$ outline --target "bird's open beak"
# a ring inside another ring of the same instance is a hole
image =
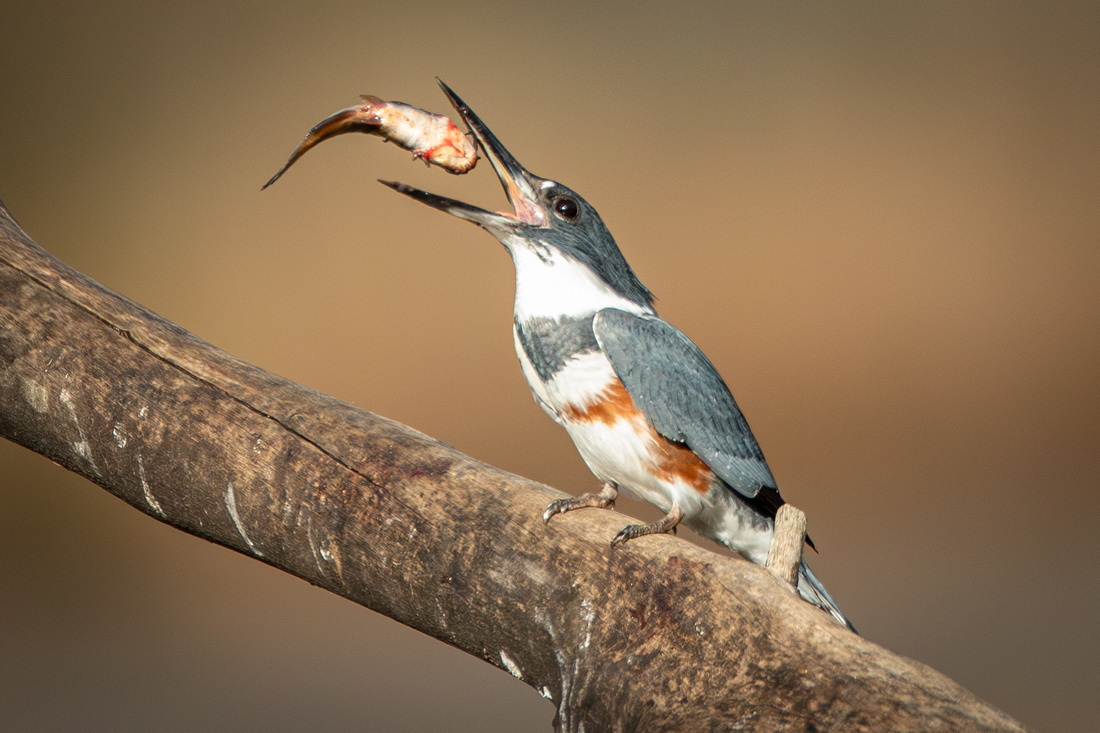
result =
[[[459,201],[427,192],[398,182],[381,180],[380,182],[416,200],[465,220],[475,223],[491,231],[512,230],[523,227],[541,227],[547,219],[547,210],[539,203],[538,190],[543,181],[522,167],[474,112],[443,81],[437,80],[457,112],[470,128],[483,152],[489,159],[504,188],[515,213],[493,212]]]

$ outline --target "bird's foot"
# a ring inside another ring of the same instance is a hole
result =
[[[606,482],[599,493],[586,493],[581,496],[555,500],[548,505],[542,516],[544,523],[548,523],[553,516],[577,509],[586,508],[606,508],[613,507],[618,495],[617,486],[612,482]]]
[[[615,535],[611,542],[612,546],[620,545],[635,538],[647,535],[671,532],[675,533],[677,525],[684,519],[684,512],[674,504],[672,508],[663,518],[647,524],[628,525]]]

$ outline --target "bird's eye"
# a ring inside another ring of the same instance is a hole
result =
[[[580,213],[578,203],[572,198],[565,196],[560,196],[552,200],[553,210],[557,216],[571,223],[575,223],[578,218]]]

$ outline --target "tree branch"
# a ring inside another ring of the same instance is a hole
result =
[[[67,267],[33,244],[0,205],[0,433],[79,473],[156,519],[244,553],[411,626],[509,671],[555,703],[560,730],[810,730],[1022,730],[1021,726],[938,673],[839,628],[829,617],[799,600],[764,569],[669,537],[642,538],[617,549],[608,545],[623,519],[606,511],[569,514],[544,527],[540,513],[560,492],[482,464],[416,431],[282,379],[232,357]]]

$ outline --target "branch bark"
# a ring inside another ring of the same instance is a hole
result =
[[[829,617],[799,600],[763,567],[721,557],[673,537],[642,538],[618,549],[608,546],[623,517],[596,511],[565,515],[544,527],[540,513],[560,492],[482,464],[408,427],[361,410],[242,362],[62,264],[31,242],[0,203],[0,433],[84,476],[156,519],[261,560],[444,641],[514,674],[554,703],[558,730],[941,730],[1023,730],[1020,725],[934,670],[889,652],[836,626]]]

